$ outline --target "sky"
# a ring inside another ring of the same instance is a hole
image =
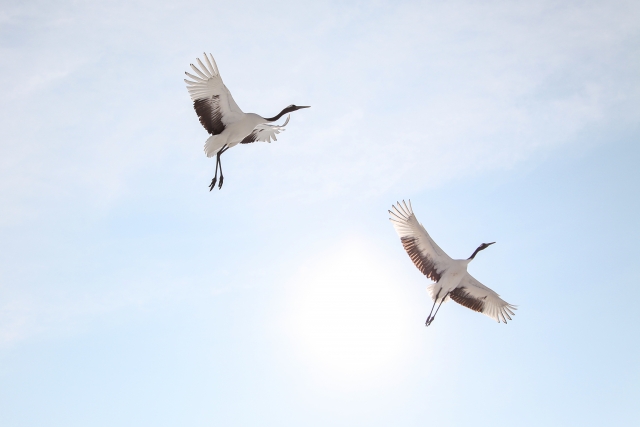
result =
[[[640,3],[632,1],[370,1],[188,1],[3,1],[0,7],[0,424],[4,426],[425,426],[488,426],[506,422],[520,426],[632,426],[640,423],[640,346],[634,326],[638,324],[640,233]],[[387,209],[401,199],[410,199],[418,219],[450,257],[467,258],[480,243],[497,241],[469,266],[470,273],[519,309],[507,326],[453,303],[444,304],[432,326],[423,326],[431,305],[425,288],[430,282],[412,265],[388,219]],[[242,110],[272,117],[290,103],[312,107],[295,112],[276,142],[239,145],[223,155],[225,178],[223,190],[207,191],[216,163],[202,152],[207,133],[199,124],[183,82],[184,70],[205,51],[214,55],[224,81]]]

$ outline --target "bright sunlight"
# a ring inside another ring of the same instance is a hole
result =
[[[344,385],[354,385],[383,377],[401,367],[402,355],[406,354],[409,341],[407,333],[409,302],[396,281],[382,266],[381,260],[365,244],[351,240],[340,245],[330,252],[316,256],[302,267],[294,281],[294,310],[289,321],[304,358],[318,376],[324,380],[338,381]]]

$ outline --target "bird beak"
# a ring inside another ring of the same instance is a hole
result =
[[[309,108],[311,107],[309,106],[298,106],[298,109]]]
[[[487,246],[497,243],[495,242],[490,242],[492,243],[488,243]]]

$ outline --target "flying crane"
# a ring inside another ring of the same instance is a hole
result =
[[[283,125],[271,125],[266,123],[277,121],[286,114],[304,108],[310,107],[290,105],[274,117],[266,118],[254,113],[244,113],[238,106],[222,80],[213,56],[204,53],[204,62],[197,58],[198,67],[190,63],[191,68],[196,75],[184,72],[191,80],[184,80],[201,124],[211,135],[206,141],[204,150],[207,157],[217,156],[215,175],[209,186],[210,191],[215,187],[219,168],[220,174],[219,189],[223,186],[223,178],[220,156],[234,145],[252,143],[257,141],[270,142],[277,139],[276,135],[283,131],[289,120],[289,115]]]
[[[408,206],[404,201],[392,206],[393,210],[389,210],[394,227],[400,238],[404,248],[415,265],[425,276],[434,281],[427,289],[434,302],[430,313],[425,323],[426,327],[432,323],[443,302],[451,299],[460,304],[475,311],[482,313],[499,322],[507,323],[507,319],[512,320],[510,315],[514,315],[515,306],[508,303],[501,299],[498,294],[478,281],[467,272],[467,266],[475,257],[478,253],[496,242],[484,243],[479,246],[467,260],[455,260],[449,257],[432,239],[426,230],[418,221],[413,213],[410,200]],[[439,300],[436,312],[432,315],[434,309]]]

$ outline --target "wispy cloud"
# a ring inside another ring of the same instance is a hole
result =
[[[202,1],[186,8],[142,2],[16,5],[0,14],[5,38],[2,45],[0,102],[5,113],[0,119],[0,224],[6,228],[38,221],[55,225],[77,217],[100,218],[121,204],[165,194],[178,195],[200,183],[204,192],[214,165],[201,154],[206,133],[197,122],[181,78],[189,62],[206,49],[217,57],[225,81],[244,110],[268,115],[293,102],[313,107],[296,113],[277,143],[238,147],[224,157],[227,184],[247,189],[239,203],[264,207],[266,203],[314,203],[320,200],[372,198],[401,188],[405,194],[490,170],[515,167],[533,154],[552,150],[575,140],[585,129],[603,124],[619,129],[632,124],[640,112],[640,63],[638,59],[638,2],[552,2],[378,2],[374,8],[368,4],[298,3],[294,2],[210,4]],[[34,323],[28,318],[49,310],[32,298],[22,297],[8,302],[4,312],[13,332]],[[228,18],[241,11],[243,26]],[[93,311],[111,310],[88,302]],[[173,199],[159,203],[166,207],[175,203]],[[268,33],[258,31],[270,22]]]

